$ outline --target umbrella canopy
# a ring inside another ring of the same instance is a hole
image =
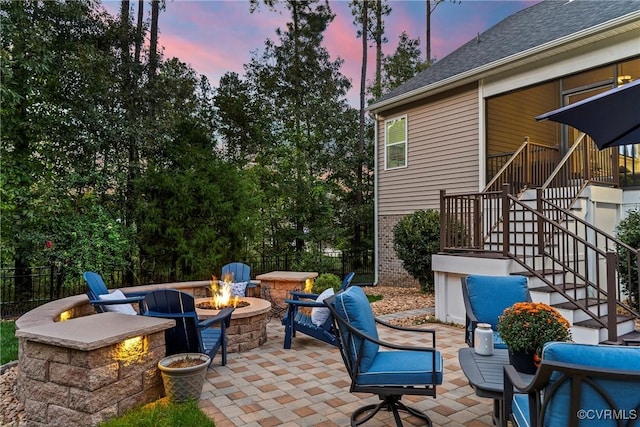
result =
[[[613,146],[617,146],[640,143],[640,79],[556,110],[535,117],[539,121],[546,119],[561,123],[567,124],[591,136],[600,150]]]

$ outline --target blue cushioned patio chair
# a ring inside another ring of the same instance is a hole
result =
[[[143,300],[144,315],[148,316],[172,319],[176,320],[176,326],[165,331],[166,355],[190,352],[203,353],[209,355],[212,361],[217,351],[221,350],[222,365],[226,365],[227,355],[227,347],[226,330],[230,324],[233,308],[222,309],[217,315],[203,321],[199,321],[196,311],[194,298],[190,294],[172,289],[160,289],[148,293]]]
[[[494,333],[494,348],[507,348],[497,331],[498,318],[505,309],[518,302],[532,301],[528,288],[527,278],[519,275],[498,276],[469,275],[461,278],[463,298],[466,312],[465,331],[465,342],[473,348],[474,342],[474,331],[478,323],[485,323],[490,324]]]
[[[250,267],[246,264],[239,262],[234,262],[224,265],[222,268],[222,279],[227,274],[231,274],[233,278],[232,281],[238,283],[246,283],[247,285],[243,296],[247,296],[247,290],[255,288],[256,284],[251,282]]]
[[[377,394],[382,402],[377,404],[367,405],[354,411],[351,416],[351,426],[358,426],[372,419],[380,409],[392,410],[397,427],[403,425],[399,411],[405,411],[419,418],[431,426],[431,421],[427,414],[405,405],[401,401],[402,395],[419,395],[436,397],[436,386],[443,383],[443,360],[440,352],[436,350],[436,332],[430,329],[408,328],[390,325],[375,318],[366,295],[360,287],[352,286],[346,290],[324,300],[331,312],[340,352],[351,379],[350,392],[355,393],[370,393]],[[407,346],[381,341],[379,337],[376,323],[394,330],[415,332],[420,342],[431,342],[432,347]]]
[[[592,426],[640,426],[640,349],[626,346],[612,346],[554,342],[545,344],[542,354],[542,361],[534,378],[527,382],[511,365],[504,366],[505,418],[511,420],[514,426],[523,427],[528,426],[563,427]]]
[[[337,345],[334,331],[333,330],[333,323],[328,310],[322,301],[318,301],[319,294],[307,293],[299,291],[291,291],[291,299],[286,299],[287,309],[287,314],[282,318],[282,323],[285,327],[284,349],[291,349],[292,339],[299,332],[335,346]],[[350,285],[355,275],[355,272],[350,272],[343,279],[339,292],[347,289]],[[302,307],[310,307],[312,311],[311,315],[305,314],[298,309]]]
[[[144,293],[129,293],[123,294],[123,298],[116,299],[109,297],[110,293],[102,278],[98,273],[87,271],[82,274],[87,286],[87,294],[90,303],[99,314],[107,311],[111,311],[135,314],[135,309],[134,311],[130,304],[138,304],[142,311],[141,303],[144,298]]]

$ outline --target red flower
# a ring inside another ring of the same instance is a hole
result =
[[[51,249],[53,246],[53,242],[51,240],[47,240],[45,243],[45,245],[47,249]]]

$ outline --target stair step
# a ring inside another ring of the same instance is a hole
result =
[[[621,336],[620,337],[621,342],[625,345],[634,346],[640,346],[640,331],[635,330],[633,331],[628,333]]]
[[[576,300],[587,307],[596,306],[599,304],[606,304],[606,300],[602,300],[598,301],[597,299],[593,298],[584,298]],[[552,306],[557,309],[574,310],[578,310],[573,303],[566,301],[568,302],[557,303]]]
[[[527,277],[537,277],[536,273],[543,276],[550,275],[554,275],[556,274],[561,275],[565,273],[561,270],[548,269],[544,269],[542,270],[538,270],[537,269],[535,273],[528,271],[523,271],[513,272],[510,274],[515,275],[521,275]]]
[[[550,286],[546,285],[537,287],[529,289],[532,291],[547,293],[552,293],[557,292],[555,289]],[[567,283],[564,286],[564,291],[568,291],[576,289],[581,289],[587,287],[583,284]]]
[[[581,321],[575,323],[574,326],[578,326],[595,329],[599,329],[602,327],[597,321],[593,319]],[[616,323],[620,324],[630,320],[634,319],[634,316],[622,315],[617,315]],[[598,318],[603,321],[606,325],[608,321],[608,316],[602,316]]]
[[[557,303],[551,305],[557,310],[572,324],[574,324],[580,321],[591,319],[588,313],[577,307],[569,301],[566,301]],[[580,298],[575,301],[587,307],[590,312],[596,315],[604,315],[608,314],[608,309],[606,301],[600,300],[593,298]]]

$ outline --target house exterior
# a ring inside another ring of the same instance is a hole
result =
[[[376,178],[375,210],[376,226],[376,283],[400,286],[416,283],[404,269],[393,248],[393,226],[404,216],[418,209],[439,209],[441,189],[449,193],[481,192],[505,162],[522,144],[524,139],[555,149],[560,157],[571,147],[579,132],[553,122],[536,122],[536,116],[633,80],[640,78],[640,1],[546,0],[510,16],[373,103],[368,110],[376,118],[375,172]],[[612,232],[627,210],[640,207],[640,144],[613,149],[620,167],[610,188],[587,191],[589,210],[582,215]],[[434,257],[436,276],[436,314],[441,320],[463,323],[460,289],[448,289],[447,285],[458,281],[461,274],[509,274],[509,264],[473,259],[463,261],[438,255]]]

